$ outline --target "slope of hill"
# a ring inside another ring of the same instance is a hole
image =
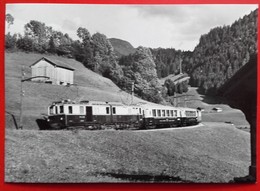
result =
[[[195,87],[199,87],[199,89],[202,93],[207,94],[215,95],[218,88],[222,85],[229,79],[242,67],[248,62],[251,55],[257,53],[257,27],[258,8],[242,18],[240,18],[231,25],[225,26],[221,26],[211,29],[207,34],[203,34],[200,38],[199,44],[195,48],[193,52],[187,51],[183,51],[172,49],[165,49],[161,48],[155,49],[151,49],[156,65],[157,73],[159,78],[163,78],[169,75],[178,73],[180,69],[179,66],[180,60],[182,60],[182,71],[186,73],[191,77],[190,84]]]
[[[203,93],[210,94],[215,94],[218,88],[222,85],[242,67],[249,61],[250,55],[257,53],[257,28],[258,9],[234,22],[231,26],[227,26],[219,27],[213,29],[207,34],[201,36],[199,44],[196,47],[193,52],[193,56],[192,64],[193,68],[191,72],[190,71],[192,85],[198,87]]]
[[[107,78],[105,78],[94,72],[86,68],[80,63],[74,60],[56,56],[47,55],[48,57],[65,63],[75,69],[74,83],[78,85],[69,87],[32,82],[23,82],[23,88],[26,94],[23,98],[23,105],[24,125],[26,129],[35,129],[37,126],[35,120],[42,117],[41,114],[46,114],[48,105],[55,101],[62,99],[88,100],[107,101],[117,101],[126,102],[130,101],[130,95],[121,91],[112,81]],[[26,77],[30,77],[31,73],[29,66],[43,56],[42,54],[26,53],[19,52],[17,53],[5,53],[5,87],[6,111],[12,113],[18,119],[20,111],[20,105],[21,69],[22,65],[25,66]],[[7,128],[14,128],[14,124],[12,119],[8,114],[6,120]],[[135,98],[134,102],[144,101],[139,99]]]
[[[228,124],[210,123],[195,128],[171,129],[160,131],[74,131],[25,131],[6,130],[5,177],[5,181],[10,182],[62,182],[64,183],[75,182],[153,182],[157,180],[164,182],[228,182],[235,177],[242,177],[247,175],[250,162],[250,137],[248,133],[239,130]]]
[[[108,39],[111,43],[114,49],[114,51],[118,57],[125,56],[126,56],[135,52],[135,48],[128,42],[123,40],[114,38],[109,38],[111,39]]]

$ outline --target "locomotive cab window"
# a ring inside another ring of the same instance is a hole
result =
[[[72,106],[68,106],[68,110],[69,114],[72,114],[73,113],[73,109]]]
[[[60,106],[59,110],[60,108],[60,112],[61,114],[64,113],[64,106]]]
[[[59,107],[55,106],[55,114],[58,114],[58,108]]]
[[[109,111],[109,107],[106,107],[106,114],[107,114],[111,113]]]
[[[56,107],[52,105],[51,107],[50,105],[49,112],[50,114],[54,114],[54,107]]]

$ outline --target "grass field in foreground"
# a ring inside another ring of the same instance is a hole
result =
[[[250,145],[249,134],[233,127],[232,125],[216,123],[206,123],[204,126],[186,129],[178,129],[159,131],[115,131],[111,130],[99,131],[32,131],[26,130],[20,131],[10,130],[6,130],[5,175],[6,182],[133,182],[153,182],[157,176],[164,182],[170,181],[177,182],[227,182],[231,180],[235,177],[240,177],[248,175],[248,167],[250,164]]]

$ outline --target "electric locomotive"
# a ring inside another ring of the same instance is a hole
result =
[[[139,126],[139,123],[141,123],[143,115],[142,114],[142,110],[139,106],[131,105],[133,106],[128,106],[118,102],[109,102],[87,101],[82,101],[78,103],[73,102],[69,100],[65,100],[60,102],[53,102],[52,105],[48,107],[48,116],[47,121],[49,125],[52,129],[63,129],[63,128],[79,126],[80,127],[90,127],[95,129],[100,127],[100,125],[116,125],[117,127],[128,126]]]

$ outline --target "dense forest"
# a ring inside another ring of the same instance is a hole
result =
[[[191,84],[199,87],[202,92],[206,94],[215,94],[218,88],[234,74],[245,64],[249,61],[250,55],[257,52],[257,9],[255,11],[234,22],[231,26],[227,26],[219,27],[213,29],[207,34],[201,36],[199,44],[195,48],[193,54],[193,69],[189,73],[191,76]]]
[[[182,59],[182,71],[186,73],[191,77],[190,84],[199,88],[200,91],[205,94],[216,94],[217,89],[231,77],[245,64],[249,61],[249,56],[257,52],[257,9],[249,14],[237,20],[230,26],[217,27],[210,30],[210,32],[201,36],[199,43],[195,48],[193,52],[187,51],[183,51],[172,49],[152,49],[152,51],[157,70],[158,77],[164,77],[170,74],[175,74],[179,72],[179,63]]]
[[[188,83],[183,83],[179,85],[174,84],[171,80],[167,80],[163,87],[159,83],[159,79],[167,76],[171,74],[178,74],[180,71],[180,61],[182,64],[182,72],[187,74],[191,77],[190,84],[198,87],[201,92],[207,94],[215,94],[218,88],[246,63],[249,59],[250,55],[257,52],[257,10],[256,10],[236,21],[230,26],[218,27],[210,30],[210,32],[201,36],[199,43],[195,48],[193,52],[173,49],[165,49],[161,48],[155,49],[140,47],[134,49],[130,43],[117,39],[108,39],[104,34],[98,33],[91,35],[86,28],[80,27],[77,30],[78,40],[71,39],[68,34],[56,30],[42,22],[34,20],[29,21],[24,27],[24,34],[11,34],[8,30],[16,20],[11,15],[6,13],[7,31],[5,38],[5,49],[8,51],[17,51],[34,52],[48,54],[54,54],[78,60],[86,67],[101,75],[110,79],[119,86],[123,90],[130,91],[132,82],[135,82],[135,93],[141,98],[158,103],[163,101],[168,96],[173,96],[176,92],[180,93],[188,91]]]

